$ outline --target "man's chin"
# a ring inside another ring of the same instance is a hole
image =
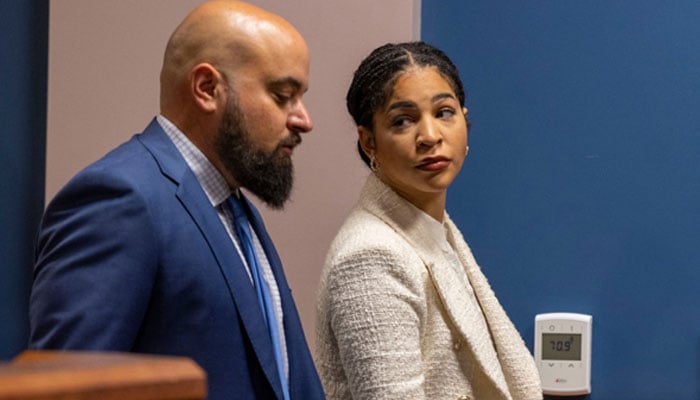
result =
[[[289,197],[288,195],[285,199],[279,200],[281,199],[266,199],[256,195],[266,206],[272,209],[279,211],[283,210],[285,206],[288,202],[289,201]]]
[[[267,206],[275,210],[282,210],[290,199],[292,188],[291,184],[287,187],[277,187],[269,184],[262,189],[258,187],[252,188],[244,185],[244,187],[254,195]]]

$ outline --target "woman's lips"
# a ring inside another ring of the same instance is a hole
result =
[[[431,157],[433,158],[428,158],[421,161],[421,162],[417,167],[418,169],[426,171],[437,171],[441,170],[445,168],[450,164],[450,160],[444,157]]]

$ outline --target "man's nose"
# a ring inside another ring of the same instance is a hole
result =
[[[301,100],[298,103],[292,111],[289,116],[288,124],[288,128],[293,131],[304,133],[310,132],[313,128],[313,122],[307,108]]]

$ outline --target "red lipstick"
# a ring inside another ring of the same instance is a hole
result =
[[[417,166],[416,168],[426,171],[437,171],[441,170],[445,168],[449,165],[450,161],[447,157],[438,156],[436,157],[431,157],[423,159]]]

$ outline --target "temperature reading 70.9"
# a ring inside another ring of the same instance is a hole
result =
[[[542,333],[542,360],[572,360],[576,361],[581,360],[581,334],[552,334]]]
[[[573,341],[573,337],[569,338],[571,339],[565,341],[559,340],[550,340],[549,342],[551,346],[551,350],[554,351],[563,351],[568,352],[571,350],[571,346]]]

